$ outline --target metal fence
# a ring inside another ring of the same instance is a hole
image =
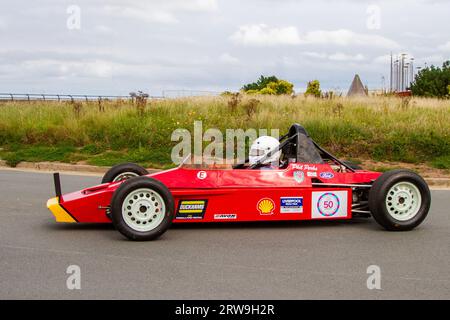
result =
[[[0,101],[56,101],[60,102],[65,101],[83,101],[90,102],[88,101],[111,100],[131,100],[135,98],[130,95],[112,95],[108,96],[94,95],[84,95],[76,94],[72,95],[62,94],[36,94],[14,93],[0,93]],[[150,99],[155,99],[162,98],[164,97],[149,96]]]
[[[19,93],[0,93],[0,101],[55,101],[59,102],[68,101],[87,101],[85,102],[104,100],[132,100],[137,96],[127,95],[87,95],[75,94],[71,95],[67,94],[53,94]],[[191,90],[164,90],[161,96],[148,96],[149,99],[165,99],[186,97],[207,96],[216,96],[220,94],[220,92]]]

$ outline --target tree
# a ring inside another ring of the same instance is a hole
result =
[[[277,95],[287,94],[291,94],[295,91],[293,89],[294,85],[291,83],[285,80],[279,80],[276,82],[270,82],[266,87],[274,91]]]
[[[248,94],[267,94],[276,95],[291,94],[295,91],[293,90],[294,86],[293,84],[285,80],[281,80],[274,76],[267,77],[261,76],[256,82],[248,84],[243,86],[241,90]]]
[[[267,87],[262,89],[259,92],[260,94],[273,95],[277,94],[275,90],[271,88]]]
[[[261,90],[267,87],[268,84],[272,82],[277,82],[278,80],[278,78],[274,76],[264,77],[266,76],[261,75],[259,79],[256,82],[245,85],[242,88],[242,90],[246,92],[250,90]]]
[[[411,87],[412,94],[417,96],[432,97],[444,98],[450,94],[449,90],[450,82],[450,61],[446,61],[441,68],[433,66],[423,69],[417,74]]]
[[[305,93],[306,97],[307,96],[311,95],[315,97],[319,97],[321,96],[320,83],[318,80],[315,80],[308,82],[307,89]]]

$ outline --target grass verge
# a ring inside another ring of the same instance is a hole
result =
[[[450,104],[448,100],[420,99],[404,100],[392,97],[375,97],[356,99],[339,98],[331,100],[303,98],[253,96],[244,98],[235,106],[225,97],[193,98],[153,101],[140,109],[131,103],[124,101],[103,102],[100,109],[96,103],[79,103],[75,104],[48,102],[12,102],[0,104],[0,157],[13,166],[22,161],[58,161],[74,163],[80,162],[97,165],[111,165],[124,161],[133,161],[149,167],[166,168],[171,166],[170,151],[176,143],[170,141],[172,132],[178,128],[186,128],[192,132],[194,119],[203,121],[203,130],[210,128],[229,129],[247,128],[278,129],[283,134],[293,122],[302,123],[315,140],[336,155],[353,159],[373,159],[379,161],[395,161],[430,164],[436,168],[450,169]]]

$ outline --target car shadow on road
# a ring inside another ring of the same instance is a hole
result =
[[[218,223],[175,223],[170,227],[173,229],[250,229],[259,229],[282,228],[321,228],[338,227],[349,226],[351,225],[373,230],[379,230],[379,226],[374,223],[372,219],[362,218],[355,218],[351,220],[342,220],[326,221],[322,220],[320,221],[316,220],[294,221],[272,221],[250,222],[240,222]]]
[[[372,219],[362,218],[355,218],[351,220],[315,221],[308,220],[306,221],[275,221],[247,222],[215,223],[175,223],[169,228],[176,230],[194,230],[198,231],[207,230],[232,230],[283,229],[299,229],[297,230],[314,229],[339,228],[354,227],[377,232],[382,230]],[[119,241],[130,241],[118,233],[112,224],[104,223],[99,224],[93,223],[76,223],[64,224],[46,223],[41,226],[50,232],[85,231],[90,231],[95,232],[99,231],[112,240]]]
[[[114,226],[110,223],[66,223],[68,224],[62,223],[47,223],[43,224],[43,228],[49,229],[53,231],[57,231],[78,230],[115,230]]]
[[[205,223],[200,222],[192,223],[173,223],[170,228],[175,229],[246,229],[251,228],[255,229],[272,228],[322,228],[342,226],[356,226],[374,230],[379,229],[378,225],[371,219],[363,218],[355,218],[351,220],[339,220],[329,221],[319,220],[291,221],[276,221],[244,222],[229,222],[225,223],[221,222]],[[73,230],[113,230],[115,229],[112,223],[60,223],[45,223],[42,227],[56,231]]]

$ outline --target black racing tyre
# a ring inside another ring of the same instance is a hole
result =
[[[429,211],[431,200],[431,196],[429,188],[427,184],[422,177],[411,171],[405,170],[393,170],[383,174],[374,182],[369,194],[369,207],[373,217],[384,228],[389,231],[410,231],[424,221]]]
[[[342,161],[342,163],[343,163],[349,167],[354,170],[363,170],[363,169],[360,165],[353,163],[355,162],[344,160],[346,161]]]
[[[113,224],[117,230],[130,240],[143,241],[154,240],[163,234],[170,226],[174,217],[174,200],[172,195],[168,188],[162,183],[152,178],[146,177],[136,177],[123,182],[114,193],[111,202],[111,216]]]
[[[102,183],[108,183],[121,181],[126,180],[131,178],[148,174],[148,171],[144,168],[136,164],[132,163],[123,163],[114,166],[108,170],[105,174],[102,179]]]

